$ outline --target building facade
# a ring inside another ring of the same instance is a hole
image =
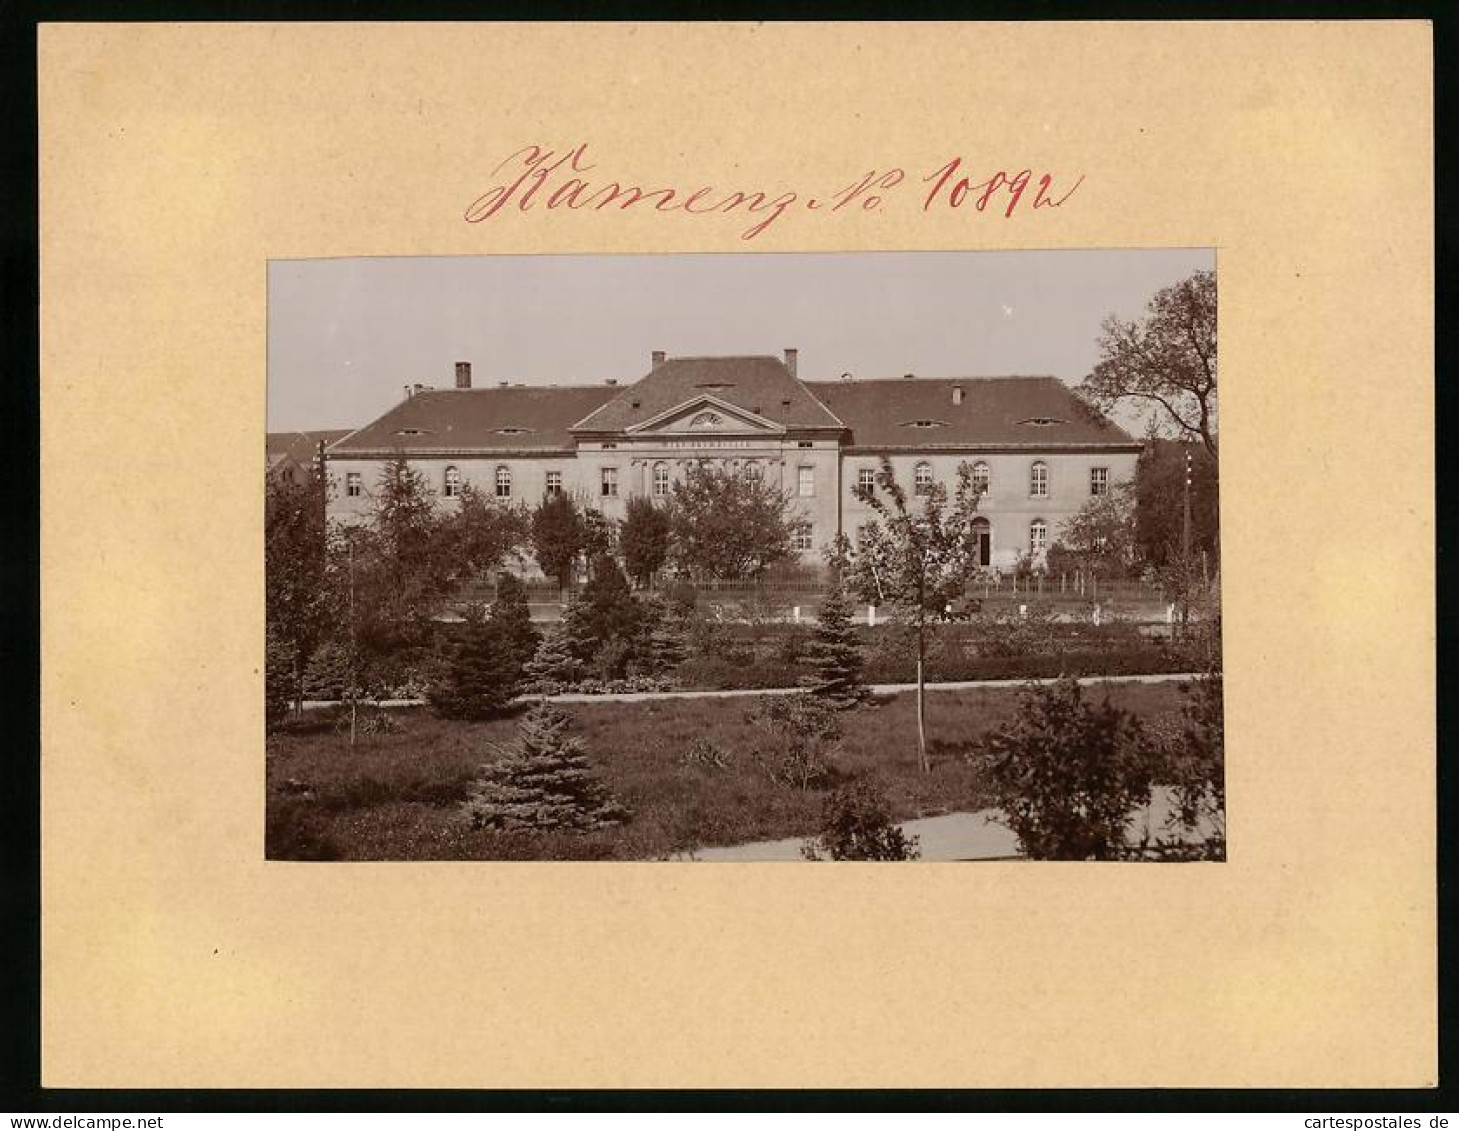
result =
[[[800,380],[795,349],[781,356],[670,357],[654,352],[649,371],[634,382],[588,386],[472,385],[470,363],[457,363],[454,389],[415,388],[381,418],[335,442],[326,451],[331,516],[342,521],[363,521],[386,462],[402,455],[425,476],[447,507],[466,484],[505,503],[535,504],[549,493],[566,492],[617,520],[633,495],[665,500],[690,465],[706,463],[763,479],[791,497],[798,524],[794,546],[812,564],[839,533],[852,537],[873,515],[855,496],[856,485],[870,481],[885,454],[909,494],[921,494],[940,481],[953,489],[959,465],[968,463],[985,488],[975,525],[984,565],[1007,570],[1026,554],[1038,560],[1055,539],[1063,523],[1090,500],[1132,477],[1141,445],[1051,377],[1003,377]]]

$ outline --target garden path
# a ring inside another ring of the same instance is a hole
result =
[[[1012,832],[997,821],[1000,812],[994,808],[975,812],[960,812],[902,822],[900,827],[905,834],[919,837],[920,862],[982,861],[1019,859],[1016,840]],[[693,854],[676,857],[679,861],[726,862],[803,862],[801,847],[807,838],[797,837],[725,847],[702,848]],[[1150,804],[1139,812],[1129,834],[1133,843],[1143,831],[1159,834],[1172,809],[1169,792],[1158,787]],[[1194,835],[1204,837],[1214,832],[1204,822]]]
[[[547,697],[553,702],[574,703],[623,702],[694,698],[721,698],[805,693],[805,687],[717,690],[685,690],[594,694],[566,693]],[[1030,683],[1045,684],[1056,682],[1051,678],[958,681],[926,683],[927,691],[952,691],[985,688],[1021,687]],[[1077,682],[1085,686],[1103,683],[1157,683],[1173,681],[1189,681],[1199,678],[1201,673],[1188,672],[1141,675],[1099,676],[1080,677]],[[875,694],[893,694],[917,690],[915,683],[873,684],[870,689]],[[426,701],[419,699],[381,700],[377,705],[383,707],[407,707],[424,705]],[[339,700],[306,700],[303,705],[306,710],[339,705]],[[536,697],[523,697],[527,701]]]

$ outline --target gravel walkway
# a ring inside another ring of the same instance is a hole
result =
[[[783,688],[716,690],[687,690],[598,694],[565,693],[546,697],[551,701],[566,703],[626,702],[696,698],[728,698],[767,695],[784,695],[806,693],[804,686]],[[982,680],[926,683],[928,692],[954,691],[971,689],[1020,687],[1029,683],[1044,684],[1055,682],[1053,678]],[[1137,675],[1080,677],[1077,682],[1085,686],[1103,683],[1158,683],[1174,681],[1190,681],[1200,677],[1200,672]],[[892,694],[916,690],[916,683],[872,684],[870,690],[876,694]],[[408,707],[425,705],[422,699],[391,699],[372,704],[383,707]],[[339,705],[339,701],[325,700],[306,700],[303,705],[306,710]],[[524,697],[525,702],[536,697]]]

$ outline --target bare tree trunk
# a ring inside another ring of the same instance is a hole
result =
[[[925,626],[924,617],[919,610],[918,625],[918,642],[916,674],[917,678],[917,699],[916,706],[918,734],[919,768],[923,773],[931,773],[931,768],[927,750],[925,720],[925,693],[924,670],[925,644]]]

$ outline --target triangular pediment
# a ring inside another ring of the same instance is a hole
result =
[[[630,434],[720,435],[725,434],[782,434],[785,430],[783,426],[771,420],[712,395],[701,395],[675,406],[649,419],[625,429]]]

